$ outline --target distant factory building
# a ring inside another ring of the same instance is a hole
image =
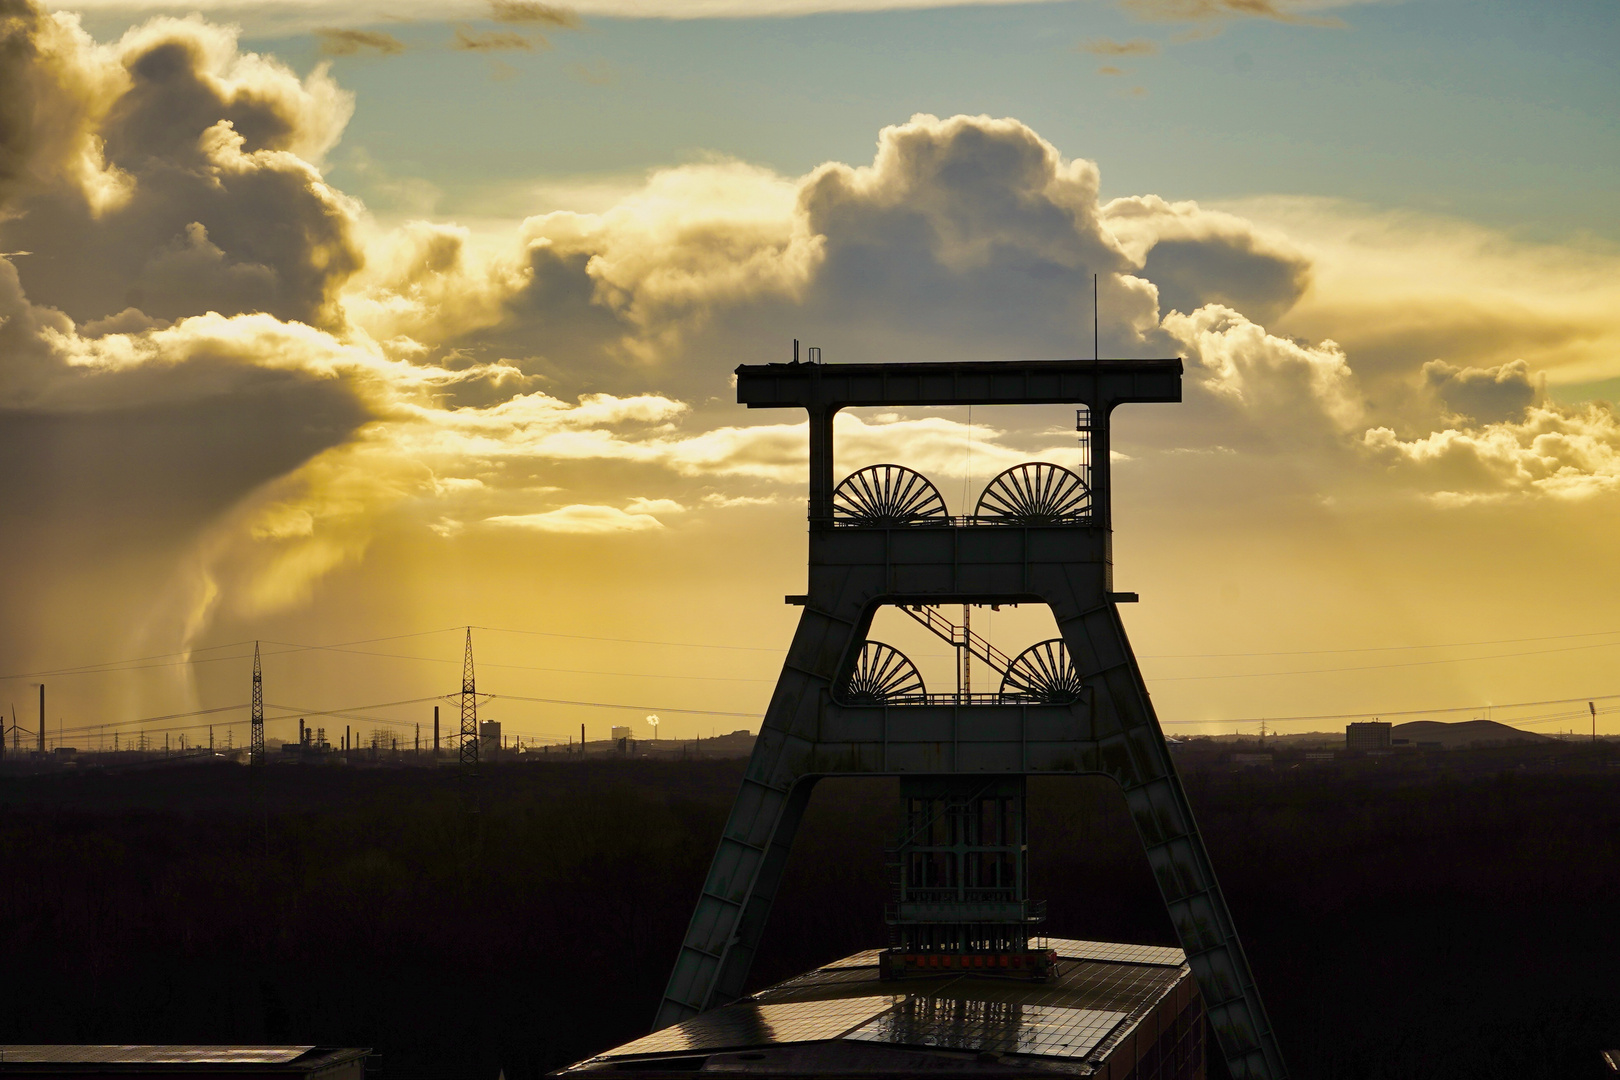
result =
[[[0,1045],[0,1076],[35,1077],[44,1080],[109,1080],[113,1078],[150,1077],[174,1080],[363,1080],[369,1049],[306,1046],[115,1045]]]
[[[1353,751],[1386,750],[1391,747],[1391,736],[1392,724],[1388,722],[1370,721],[1372,722],[1353,722],[1346,726],[1346,749]]]
[[[1103,1080],[1201,1080],[1206,1075],[1205,1022],[1197,987],[1180,949],[1051,938],[1041,944],[1051,962],[1045,981],[1018,980],[990,967],[991,956],[932,954],[927,974],[909,974],[902,980],[882,978],[879,950],[859,953],[598,1055],[562,1071],[559,1075],[629,1072],[699,1071],[703,1074],[820,1077],[857,1073],[872,1077],[986,1071],[1002,1074],[1086,1076]]]
[[[496,721],[482,721],[479,725],[479,748],[481,756],[487,756],[499,751],[502,746],[502,733],[501,724]]]
[[[615,741],[629,739],[635,737],[632,728],[628,726],[615,725],[611,727],[611,739]]]

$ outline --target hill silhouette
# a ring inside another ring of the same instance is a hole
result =
[[[1550,741],[1548,736],[1516,728],[1491,720],[1477,719],[1463,722],[1417,721],[1395,725],[1390,732],[1392,740],[1406,739],[1412,743],[1440,743],[1446,750],[1477,746]]]

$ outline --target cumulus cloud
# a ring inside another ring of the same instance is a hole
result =
[[[1611,316],[1620,306],[1620,255],[1589,247],[1521,241],[1467,222],[1406,212],[1379,211],[1341,201],[1299,198],[1251,199],[1218,207],[1250,222],[1269,235],[1280,235],[1310,263],[1308,288],[1285,314],[1274,316],[1276,331],[1305,338],[1332,337],[1354,357],[1358,373],[1385,397],[1410,393],[1409,376],[1430,359],[1487,369],[1522,359],[1546,375],[1550,392],[1612,377],[1620,346],[1620,325]]]
[[[1190,373],[1196,384],[1218,401],[1244,413],[1276,434],[1309,433],[1334,436],[1354,430],[1366,412],[1357,382],[1342,350],[1331,340],[1311,346],[1273,335],[1235,310],[1209,304],[1188,315],[1173,311],[1164,320],[1165,330],[1186,349]]]
[[[1542,396],[1545,388],[1545,375],[1531,373],[1523,359],[1489,368],[1457,367],[1439,359],[1423,365],[1422,376],[1425,384],[1449,410],[1464,420],[1487,423],[1522,420],[1528,408]]]
[[[1473,428],[1452,428],[1405,440],[1385,426],[1366,431],[1363,441],[1367,451],[1442,506],[1460,506],[1512,496],[1543,496],[1573,501],[1620,490],[1620,423],[1608,406],[1593,404],[1578,408],[1531,407],[1522,421],[1493,423]]]
[[[0,454],[27,464],[0,477],[0,495],[26,501],[50,491],[60,534],[124,537],[120,523],[159,511],[172,569],[162,600],[138,604],[157,636],[187,641],[223,614],[247,618],[309,602],[336,571],[357,567],[388,528],[436,536],[686,534],[713,510],[794,503],[805,480],[806,426],[795,416],[743,423],[725,401],[734,362],[783,356],[791,333],[826,348],[828,360],[1088,355],[1097,275],[1104,353],[1185,357],[1187,404],[1153,436],[1164,451],[1220,447],[1327,463],[1322,475],[1367,477],[1452,507],[1494,500],[1601,496],[1619,476],[1615,419],[1604,406],[1557,406],[1543,376],[1550,355],[1589,375],[1611,362],[1613,277],[1534,304],[1490,304],[1492,318],[1557,313],[1510,344],[1464,334],[1445,350],[1408,336],[1396,363],[1363,335],[1421,323],[1405,308],[1381,320],[1323,297],[1369,249],[1393,265],[1413,250],[1374,230],[1360,248],[1328,228],[1300,231],[1238,211],[1139,195],[1100,203],[1101,171],[1010,118],[918,116],[880,131],[869,163],[829,162],[796,177],[720,158],[659,171],[596,208],[534,214],[505,239],[477,243],[465,226],[421,219],[385,229],[325,180],[322,164],[354,105],[322,66],[302,77],[201,19],[157,19],[104,46],[70,18],[3,0],[13,14],[0,30],[0,249],[48,252],[50,259],[0,260]],[[938,481],[977,479],[1034,457],[1070,463],[1072,438],[959,416],[844,413],[836,424],[839,471],[899,459]],[[1452,237],[1450,253],[1490,250]],[[507,23],[547,23],[537,9]]]
[[[1205,208],[1193,201],[1169,202],[1156,195],[1116,198],[1102,208],[1102,220],[1158,292],[1161,309],[1191,312],[1209,303],[1237,308],[1258,321],[1268,322],[1286,312],[1304,295],[1311,281],[1311,261],[1281,233],[1264,231],[1239,216]]]
[[[8,247],[51,250],[52,258],[31,261],[23,275],[30,298],[84,322],[132,309],[165,321],[211,308],[225,314],[260,311],[317,325],[334,324],[336,291],[364,260],[354,233],[359,207],[323,183],[316,164],[337,139],[353,108],[322,66],[302,80],[279,62],[237,50],[234,32],[195,20],[154,20],[106,48],[93,43],[72,19],[6,0],[17,9],[3,24],[15,61],[4,65],[6,108],[28,103],[31,122],[0,127],[0,158],[12,162],[1,189]]]

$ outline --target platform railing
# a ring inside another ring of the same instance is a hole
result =
[[[1066,707],[1079,698],[1064,700],[1050,700],[1026,693],[964,693],[948,692],[896,695],[888,697],[879,705],[844,705],[848,708],[905,707],[938,706],[1043,706]]]

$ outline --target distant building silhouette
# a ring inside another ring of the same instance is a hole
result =
[[[1371,721],[1349,723],[1346,728],[1346,749],[1353,751],[1390,749],[1392,724],[1388,722]]]

